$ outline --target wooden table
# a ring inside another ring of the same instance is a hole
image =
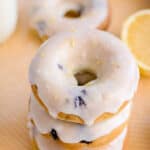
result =
[[[15,32],[10,39],[5,42],[5,43],[0,45],[0,150],[32,150],[30,140],[28,135],[28,131],[26,127],[27,121],[28,101],[30,92],[30,88],[28,80],[28,68],[31,60],[40,44],[39,40],[32,35],[28,30],[27,25],[28,20],[26,16],[24,4],[25,0],[19,0],[19,21]],[[139,88],[134,100],[134,104],[130,123],[129,127],[129,131],[125,146],[125,150],[150,150],[150,78],[146,78],[142,77],[140,81]],[[111,0],[112,14],[111,24],[109,30],[118,36],[120,35],[121,27],[124,20],[131,14],[136,11],[140,9],[146,8],[150,8],[150,0]]]

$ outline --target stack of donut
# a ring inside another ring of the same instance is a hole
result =
[[[129,50],[121,41],[111,34],[106,32],[88,28],[81,28],[76,31],[66,31],[55,34],[42,45],[31,63],[29,74],[32,91],[29,106],[29,126],[32,139],[36,148],[40,150],[122,150],[123,144],[126,134],[129,116],[132,103],[132,99],[137,88],[139,78],[139,74],[137,66]]]

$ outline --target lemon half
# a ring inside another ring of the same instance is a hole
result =
[[[140,68],[141,73],[145,75],[149,75],[150,77],[150,9],[146,10],[143,10],[136,13],[129,17],[125,23],[124,23],[121,37],[122,39],[127,45],[131,50],[132,53],[135,57]]]

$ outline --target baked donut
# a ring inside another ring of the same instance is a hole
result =
[[[71,150],[71,149],[74,150],[121,150],[123,147],[123,143],[126,135],[127,129],[124,129],[122,133],[115,139],[111,142],[106,145],[101,146],[92,148],[90,147],[88,147],[88,145],[83,148],[73,148],[75,147],[71,148],[72,149],[68,148],[67,148],[58,141],[53,140],[52,138],[48,138],[41,135],[37,130],[35,126],[31,124],[32,125],[29,125],[33,127],[30,127],[30,133],[32,136],[32,141],[34,150],[49,150],[50,147],[53,150]]]
[[[119,39],[107,32],[86,28],[84,29],[80,29],[75,32],[62,32],[55,35],[43,44],[33,60],[31,64],[29,74],[30,82],[33,88],[33,92],[37,100],[40,100],[45,108],[52,117],[55,118],[67,121],[89,125],[95,124],[96,119],[106,115],[105,119],[116,114],[119,110],[124,108],[131,100],[137,88],[139,77],[138,68],[129,50]],[[86,80],[80,83],[80,79],[85,77],[86,75]],[[100,119],[101,122],[104,119]]]
[[[75,124],[63,121],[58,120],[51,117],[49,115],[39,104],[35,99],[33,95],[31,95],[30,105],[29,118],[37,128],[37,129],[42,136],[46,136],[47,138],[51,138],[51,136],[54,140],[58,140],[63,146],[63,147],[70,148],[75,148],[75,149],[79,148],[83,148],[88,145],[88,147],[97,147],[105,145],[112,141],[118,136],[120,135],[123,130],[127,127],[128,118],[129,118],[131,104],[129,104],[117,115],[110,119],[101,122],[91,126],[86,126],[78,124]]]
[[[30,5],[30,12],[29,16],[30,20],[30,25],[31,29],[37,33],[43,40],[58,32],[68,30],[69,28],[72,30],[76,30],[80,28],[82,26],[93,28],[106,29],[109,23],[109,16],[110,18],[108,0],[43,0],[45,1],[37,0],[31,0]]]
[[[17,20],[17,0],[1,0],[0,3],[0,20],[1,18],[0,27],[0,43],[4,42],[14,31],[16,26]]]
[[[49,148],[50,148],[54,150],[121,150],[123,148],[123,144],[126,134],[127,130],[126,128],[117,136],[118,137],[106,145],[101,146],[94,148],[88,147],[88,145],[84,147],[80,148],[67,148],[60,143],[59,141],[55,140],[51,139],[53,138],[48,138],[44,136],[41,135],[38,131],[36,127],[30,122],[30,133],[32,140],[34,150],[49,150]]]

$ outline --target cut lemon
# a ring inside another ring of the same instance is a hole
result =
[[[132,53],[135,57],[140,68],[142,74],[150,76],[150,9],[148,10],[143,10],[136,13],[129,17],[123,26],[122,34],[121,37],[122,39],[127,45],[131,50]]]

